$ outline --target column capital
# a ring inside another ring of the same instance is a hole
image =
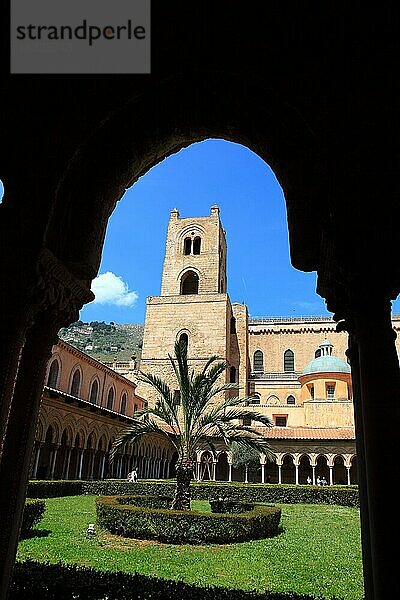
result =
[[[36,268],[37,279],[33,288],[31,298],[33,305],[40,311],[55,308],[59,316],[60,326],[78,318],[79,311],[84,304],[93,300],[94,296],[90,289],[90,282],[82,281],[73,276],[69,270],[47,249],[43,249],[40,253],[37,259]]]
[[[317,293],[326,300],[327,309],[334,314],[334,320],[338,322],[338,331],[346,330],[350,333],[357,333],[360,326],[360,319],[367,319],[378,327],[386,321],[386,317],[391,314],[391,302],[400,294],[400,275],[382,258],[378,269],[373,267],[368,253],[354,250],[354,240],[350,240],[346,247],[342,242],[338,243],[337,235],[331,221],[326,221],[323,227],[321,241],[317,283]]]
[[[50,250],[43,248],[35,257],[21,265],[9,265],[7,277],[13,278],[13,286],[9,294],[5,294],[1,300],[0,312],[6,316],[5,327],[7,331],[7,323],[10,323],[10,328],[14,336],[16,324],[20,323],[21,334],[37,320],[38,315],[44,312],[49,313],[53,308],[54,320],[57,315],[55,326],[59,328],[77,319],[81,308],[84,304],[93,300],[94,296],[90,289],[90,282],[77,279],[62,262],[58,260]],[[19,268],[19,275],[16,281],[15,272]]]
[[[337,323],[336,330],[339,332],[346,331],[357,340],[363,336],[379,336],[393,342],[396,338],[396,333],[393,328],[391,320],[392,300],[396,297],[387,291],[384,287],[380,287],[380,282],[373,281],[373,275],[368,279],[358,275],[347,279],[343,283],[331,287],[330,292],[326,297],[328,310],[334,313],[333,318]]]

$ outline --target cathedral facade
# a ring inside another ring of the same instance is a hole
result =
[[[249,318],[246,304],[231,302],[227,289],[227,244],[218,206],[213,205],[209,216],[182,219],[175,208],[171,213],[167,233],[160,296],[147,298],[146,313],[140,371],[156,374],[168,382],[179,405],[179,391],[168,356],[173,353],[175,341],[183,340],[187,343],[189,364],[195,371],[201,369],[213,354],[228,362],[226,382],[239,384],[239,393],[250,407],[269,416],[274,427],[258,427],[258,432],[266,438],[276,458],[273,464],[262,457],[253,481],[302,484],[323,478],[330,484],[357,484],[357,467],[351,370],[346,354],[348,334],[337,331],[335,322],[328,316]],[[108,459],[109,451],[118,433],[128,426],[139,409],[158,401],[153,388],[137,379],[137,372],[116,363],[111,368],[61,340],[53,348],[44,389],[31,471],[32,478],[90,479],[123,478],[135,466],[141,478],[161,478],[174,476],[174,451],[157,440],[148,439],[122,453],[112,465]],[[196,479],[227,480],[247,480],[247,473],[233,465],[229,450],[218,443],[216,456],[204,450],[197,453]],[[393,316],[392,323],[394,331],[400,331],[400,317]],[[225,393],[237,395],[236,389]]]
[[[181,339],[187,342],[189,363],[197,371],[211,355],[217,355],[229,364],[225,382],[236,382],[249,405],[271,417],[274,427],[260,427],[259,431],[267,440],[276,457],[276,463],[264,462],[262,457],[257,481],[296,483],[316,482],[318,477],[325,478],[328,483],[352,484],[357,482],[357,468],[351,371],[346,355],[347,334],[337,331],[335,322],[329,317],[281,317],[250,319],[246,305],[230,301],[227,289],[227,272],[226,268],[227,246],[218,206],[213,205],[209,217],[181,218],[177,209],[172,210],[168,227],[160,296],[148,298],[140,370],[161,376],[173,390],[176,383],[167,355],[173,353],[174,342]],[[205,450],[198,453],[196,476],[200,479],[242,479],[243,475],[233,468],[228,449],[221,448],[215,457]],[[147,384],[139,384],[138,391],[152,406],[156,401],[153,390]],[[400,318],[393,317],[393,329],[400,329]],[[179,403],[179,390],[174,391]]]

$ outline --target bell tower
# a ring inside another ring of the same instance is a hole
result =
[[[226,293],[226,243],[225,232],[221,225],[218,206],[214,205],[211,209],[211,213],[209,217],[189,218],[180,218],[177,209],[172,210],[167,232],[166,247],[162,279],[161,296]]]
[[[189,363],[196,371],[202,368],[208,359],[214,354],[229,362],[226,378],[226,382],[239,382],[242,387],[241,394],[247,394],[247,354],[248,350],[247,321],[247,308],[243,305],[231,305],[227,290],[226,258],[227,252],[225,232],[221,224],[219,206],[213,205],[207,217],[181,218],[177,209],[171,211],[167,232],[160,296],[147,298],[145,324],[140,369],[157,375],[168,382],[172,389],[177,385],[168,357],[174,350],[174,343],[182,338],[187,342]],[[155,402],[154,391],[144,384],[139,384],[137,392],[148,400],[150,407]]]

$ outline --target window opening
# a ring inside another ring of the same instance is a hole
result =
[[[126,393],[124,393],[121,400],[120,413],[123,415],[127,414],[126,413],[126,409],[127,399]]]
[[[97,380],[94,380],[91,387],[90,395],[90,399],[89,399],[92,404],[97,404],[98,388],[98,384]]]
[[[55,359],[51,364],[49,372],[47,385],[52,388],[56,388],[57,386],[59,371],[59,364],[57,360]]]
[[[198,294],[199,282],[199,277],[194,271],[189,271],[183,275],[181,282],[181,294],[183,295]]]
[[[109,390],[107,400],[107,409],[112,410],[113,410],[114,398],[114,389],[111,387]]]
[[[236,332],[236,321],[235,317],[231,317],[230,326],[230,332],[231,334],[235,334]]]
[[[335,393],[335,385],[333,384],[328,384],[326,390],[327,388],[327,398],[330,399],[334,399]]]
[[[179,341],[180,343],[183,342],[186,344],[186,349],[188,346],[188,335],[186,333],[182,333],[179,338]]]
[[[260,350],[256,350],[254,354],[253,361],[253,370],[255,371],[259,371],[263,372],[264,368],[263,361],[263,354]]]
[[[81,379],[80,371],[77,369],[74,373],[71,384],[71,388],[70,392],[72,396],[76,396],[76,398],[79,394],[80,389]]]
[[[292,372],[295,370],[294,367],[294,352],[290,350],[286,350],[284,354],[284,371],[287,372]]]
[[[193,241],[193,254],[195,255],[199,255],[201,250],[201,238],[199,237],[195,237]]]

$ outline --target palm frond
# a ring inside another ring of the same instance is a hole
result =
[[[175,405],[172,392],[168,384],[158,376],[140,371],[138,375],[139,380],[152,386],[159,394],[159,403],[160,409],[162,408],[164,414],[163,419],[171,425],[174,424],[174,428],[178,430],[180,429],[176,405]],[[145,409],[141,412],[145,413],[148,409]]]
[[[173,444],[179,455],[192,455],[201,448],[208,447],[215,455],[215,444],[217,440],[222,441],[228,449],[233,442],[256,450],[267,456],[269,460],[273,460],[274,456],[262,434],[253,427],[239,424],[242,419],[249,419],[266,427],[273,425],[269,417],[247,405],[251,399],[237,396],[220,401],[215,398],[227,390],[240,389],[238,383],[217,383],[222,376],[226,379],[226,370],[229,364],[215,356],[209,358],[200,373],[196,374],[194,369],[189,369],[186,343],[182,341],[174,344],[175,355],[168,355],[181,395],[181,408],[176,407],[171,389],[160,377],[140,371],[138,379],[150,385],[158,392],[159,398],[155,407],[142,410],[136,416],[133,425],[120,435],[114,443],[111,453],[112,460],[121,447],[129,443],[135,443],[145,434],[161,435],[168,438]]]
[[[189,375],[189,369],[187,357],[187,344],[183,341],[177,341],[174,346],[175,358],[169,354],[168,356],[177,380],[180,392],[182,409],[185,414],[190,403],[191,393],[191,379]]]
[[[226,422],[231,421],[238,419],[251,419],[252,422],[260,423],[266,427],[272,427],[273,423],[268,416],[256,411],[251,410],[247,407],[234,407],[236,408],[227,409],[221,418]]]
[[[147,413],[142,415],[140,419],[135,418],[133,423],[129,427],[119,434],[114,442],[110,451],[110,462],[112,462],[119,451],[130,444],[135,444],[145,435],[153,434],[167,438],[178,449],[177,439],[178,441],[180,436],[170,432],[167,430],[168,424],[156,420],[152,418],[151,414]]]
[[[238,384],[234,383],[228,383],[218,386],[210,387],[207,383],[202,386],[199,386],[197,391],[193,393],[193,402],[191,408],[191,418],[194,423],[206,412],[213,409],[213,400],[216,395],[227,390],[236,389],[238,388]],[[221,406],[225,403],[223,402],[220,406]]]
[[[227,361],[221,361],[220,357],[217,355],[212,355],[207,361],[199,375],[200,378],[203,379],[208,375],[208,372],[212,364],[218,361],[222,362],[228,366],[226,362]]]

